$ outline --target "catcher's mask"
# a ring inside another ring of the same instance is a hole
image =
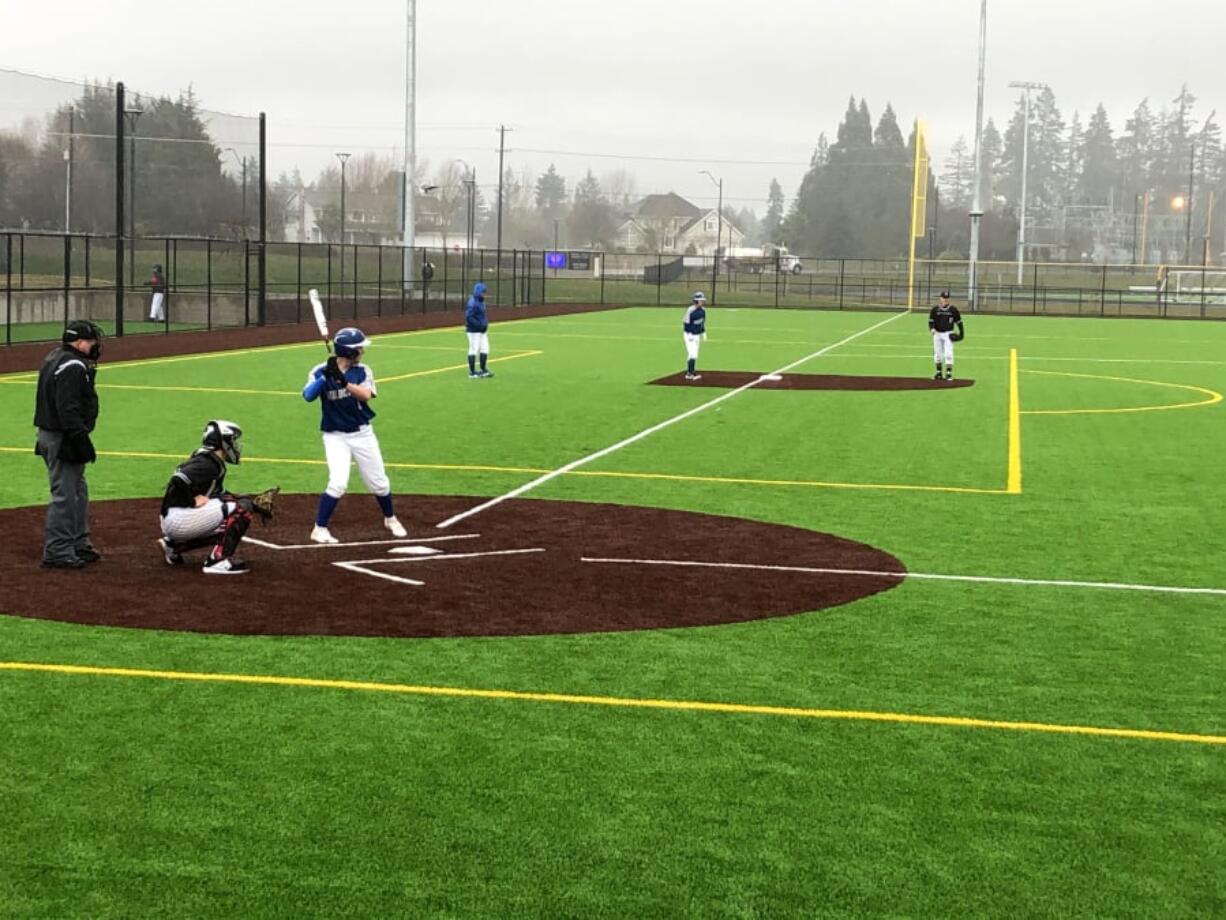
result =
[[[337,356],[355,360],[360,357],[359,350],[369,345],[369,341],[361,330],[355,327],[346,327],[337,332],[334,339],[334,351]]]
[[[206,423],[203,434],[202,441],[203,446],[211,450],[221,449],[227,463],[234,464],[239,464],[241,459],[241,440],[242,430],[237,424],[224,420],[211,420]]]
[[[71,344],[77,341],[92,341],[93,344],[85,355],[96,362],[100,357],[102,350],[102,342],[103,334],[101,328],[89,320],[75,320],[67,324],[62,334],[62,343]]]

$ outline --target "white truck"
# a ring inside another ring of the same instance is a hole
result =
[[[729,247],[723,254],[724,269],[733,272],[763,273],[776,271],[789,274],[799,274],[802,270],[802,265],[799,257],[790,253],[786,247],[781,244],[769,244],[761,248],[745,247]]]

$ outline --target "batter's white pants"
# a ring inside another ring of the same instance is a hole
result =
[[[152,294],[150,306],[150,320],[157,321],[161,321],[165,319],[165,294],[160,292],[156,292]]]
[[[175,542],[186,542],[216,534],[221,526],[228,510],[220,499],[210,499],[204,506],[187,508],[180,507],[170,508],[161,520],[162,535]]]
[[[355,432],[323,432],[323,441],[329,476],[325,492],[334,498],[341,498],[346,492],[350,475],[351,462],[356,463],[359,474],[369,492],[377,497],[389,494],[391,489],[378,442],[372,428],[368,424]]]
[[[701,339],[701,335],[685,332],[683,332],[683,337],[685,344],[688,359],[693,360],[698,360]]]
[[[954,361],[954,353],[953,344],[950,338],[950,333],[933,332],[934,359],[936,364],[944,364],[953,365]]]
[[[489,354],[489,343],[488,334],[483,332],[467,332],[468,344],[468,355]]]

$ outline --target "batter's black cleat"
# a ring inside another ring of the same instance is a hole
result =
[[[227,575],[246,574],[250,569],[246,562],[227,557],[217,560],[207,559],[203,568],[204,574]]]
[[[178,552],[170,541],[163,537],[158,539],[157,542],[163,553],[166,563],[173,566],[184,564],[184,557]]]
[[[75,550],[77,557],[88,564],[100,561],[102,557],[96,548],[91,545],[84,548]]]
[[[78,570],[84,568],[88,563],[82,559],[77,557],[70,557],[63,559],[45,559],[41,561],[41,566],[46,569],[69,570]]]
[[[933,378],[935,380],[941,380],[942,378],[942,372],[938,370],[934,375]]]
[[[946,372],[944,380],[951,381],[953,378],[953,374],[952,370]]]

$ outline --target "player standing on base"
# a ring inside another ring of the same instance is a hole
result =
[[[944,367],[944,379],[952,381],[954,358],[953,342],[962,340],[964,333],[963,321],[957,308],[949,303],[950,295],[948,291],[941,291],[937,305],[931,308],[928,321],[928,327],[933,338],[935,368],[934,379],[942,379]]]
[[[327,527],[332,514],[347,488],[351,462],[356,463],[359,474],[367,488],[375,497],[382,512],[384,526],[397,538],[407,536],[407,531],[395,516],[390,485],[377,439],[370,424],[375,414],[368,404],[377,394],[373,372],[359,362],[369,341],[358,328],[348,327],[337,332],[334,341],[335,356],[311,369],[302,394],[306,401],[320,400],[322,413],[321,430],[329,473],[328,483],[319,503],[316,520],[309,539],[317,543],[338,543]]]
[[[706,313],[705,308],[706,299],[704,293],[700,291],[693,295],[691,304],[687,307],[683,321],[683,334],[687,355],[687,367],[685,379],[690,380],[699,380],[702,376],[696,372],[696,362],[699,354],[700,342],[706,339],[705,324]]]
[[[470,378],[490,378],[494,374],[487,369],[489,348],[488,331],[488,320],[485,302],[486,285],[482,282],[477,282],[474,286],[472,294],[466,305],[465,320],[468,348],[467,359]],[[476,363],[479,355],[479,371]]]

